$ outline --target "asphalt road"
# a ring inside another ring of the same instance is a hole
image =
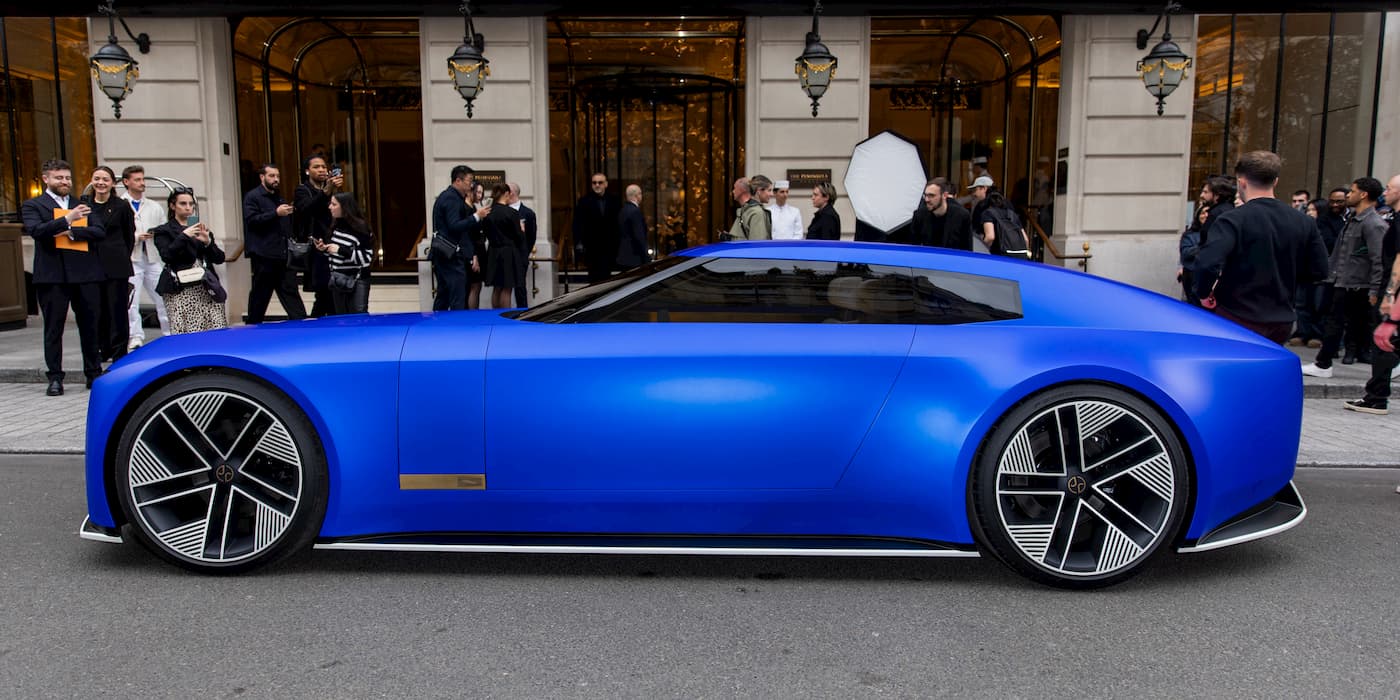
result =
[[[1073,594],[1029,584],[990,560],[850,560],[467,555],[319,552],[260,574],[231,578],[200,577],[164,565],[136,545],[107,545],[79,540],[74,534],[85,509],[77,457],[2,456],[0,474],[0,697],[649,697],[1071,697],[1400,697],[1400,500],[1397,471],[1300,470],[1298,484],[1312,512],[1300,528],[1268,540],[1197,555],[1167,557],[1134,581],[1106,591]]]

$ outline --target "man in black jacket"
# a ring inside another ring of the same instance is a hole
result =
[[[520,199],[521,190],[519,183],[511,182],[509,186],[512,194],[512,207],[518,211],[524,226],[524,236],[522,240],[521,257],[527,261],[527,272],[530,258],[536,244],[538,231],[537,215],[532,209],[522,203]],[[527,288],[522,278],[522,285],[515,287],[515,298],[517,306],[523,308],[529,305],[529,296]]]
[[[576,205],[572,225],[573,240],[576,249],[581,249],[588,271],[589,284],[608,279],[612,271],[618,251],[620,202],[614,197],[607,195],[608,179],[603,173],[594,173],[590,179],[590,193],[583,196]]]
[[[1235,179],[1220,175],[1209,176],[1202,188],[1199,200],[1208,207],[1208,214],[1200,229],[1200,243],[1203,247],[1208,241],[1210,232],[1216,220],[1235,208],[1235,200],[1238,193]]]
[[[973,247],[971,216],[967,209],[959,205],[950,205],[946,194],[949,190],[949,183],[945,178],[937,177],[928,181],[923,194],[923,204],[914,211],[908,240],[898,241],[919,245],[971,251]]]
[[[1235,166],[1236,179],[1245,203],[1216,218],[1209,240],[1203,244],[1197,258],[1196,293],[1207,308],[1282,345],[1287,341],[1294,319],[1294,295],[1298,283],[1323,279],[1327,273],[1327,253],[1313,220],[1275,198],[1274,191],[1282,165],[1280,157],[1269,151],[1253,151],[1242,156]]]
[[[476,264],[474,257],[485,252],[473,250],[472,236],[490,211],[490,199],[485,199],[482,206],[474,214],[468,209],[465,199],[473,187],[474,173],[468,166],[460,165],[453,168],[450,174],[451,184],[437,197],[432,212],[433,235],[443,237],[457,247],[457,252],[450,257],[430,252],[437,287],[433,306],[434,310],[465,310],[467,303],[467,264]]]
[[[303,180],[294,193],[294,226],[299,241],[308,241],[313,238],[330,244],[332,218],[329,211],[330,196],[344,187],[343,175],[329,171],[324,155],[313,155],[305,159],[303,166]],[[334,313],[329,290],[330,269],[328,258],[313,247],[308,254],[307,269],[304,278],[304,289],[315,293],[311,317],[320,317]]]
[[[286,266],[287,241],[290,235],[290,219],[294,208],[283,199],[278,189],[280,182],[280,170],[275,164],[264,164],[259,171],[260,185],[246,193],[243,202],[245,253],[251,262],[252,276],[246,320],[247,324],[260,324],[264,319],[267,308],[274,291],[289,320],[304,319],[307,314],[302,300],[296,288],[294,275],[290,274]]]
[[[62,338],[70,303],[76,317],[83,360],[83,369],[89,389],[94,379],[102,373],[97,334],[97,310],[100,302],[98,285],[106,278],[94,247],[106,234],[99,221],[87,221],[91,209],[72,196],[72,167],[64,160],[48,160],[41,167],[41,178],[45,186],[45,193],[23,203],[21,207],[24,232],[34,239],[33,280],[42,315],[44,352],[49,382],[46,394],[52,396],[63,395]]]
[[[633,184],[627,186],[619,220],[620,239],[616,261],[618,269],[627,270],[637,267],[648,261],[648,252],[646,222],[640,207],[642,199],[642,191],[640,186]]]

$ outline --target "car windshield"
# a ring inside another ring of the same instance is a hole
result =
[[[555,298],[520,313],[515,317],[519,320],[546,323],[564,323],[579,312],[610,293],[623,288],[651,275],[691,259],[685,256],[674,255],[622,273],[605,280]]]

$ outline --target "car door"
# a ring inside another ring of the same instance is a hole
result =
[[[484,489],[485,471],[482,406],[485,354],[495,316],[483,313],[451,313],[435,315],[413,326],[407,335],[401,357],[398,412],[400,487],[407,489]]]
[[[710,489],[826,489],[838,481],[879,412],[908,353],[913,334],[913,325],[865,322],[878,302],[880,271],[843,269],[838,263],[713,259],[679,267],[670,278],[637,292],[627,292],[587,314],[587,322],[563,323],[507,321],[494,328],[486,360],[486,463],[493,489],[685,490]],[[859,301],[855,292],[863,286],[874,301]]]

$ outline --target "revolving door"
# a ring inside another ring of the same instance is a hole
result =
[[[599,171],[609,176],[609,195],[621,197],[629,184],[639,184],[643,193],[642,209],[648,224],[649,245],[657,256],[716,240],[717,230],[727,226],[731,214],[730,187],[739,170],[738,122],[738,92],[733,82],[703,75],[644,71],[603,75],[578,81],[567,94],[568,163],[573,202],[581,196],[589,175]],[[561,250],[573,250],[571,240]]]

